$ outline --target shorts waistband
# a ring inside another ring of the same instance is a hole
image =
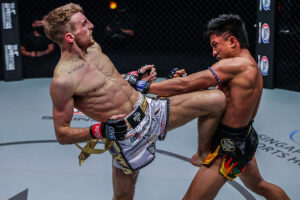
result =
[[[225,125],[221,124],[219,125],[218,129],[220,129],[224,131],[229,132],[232,134],[239,134],[239,135],[244,132],[249,133],[250,130],[254,121],[250,121],[248,125],[244,127],[236,128],[229,127]]]
[[[148,104],[145,96],[140,93],[139,94],[139,99],[135,104],[133,107],[133,111],[126,116],[126,118],[128,121],[131,127],[131,128],[135,128],[144,118],[145,116],[145,112],[147,108]]]

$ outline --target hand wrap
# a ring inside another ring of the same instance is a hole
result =
[[[108,140],[124,140],[127,132],[127,127],[126,123],[124,119],[114,120],[110,119],[105,122],[99,123],[100,124],[95,124],[90,127],[90,134],[93,139],[100,139],[104,138]]]
[[[136,86],[136,90],[142,93],[142,94],[146,94],[148,91],[150,87],[151,82],[147,81],[145,81],[139,80],[138,82],[137,80]]]
[[[127,73],[124,78],[131,86],[135,88],[137,83],[139,80],[137,76],[129,74],[130,73]]]
[[[151,71],[151,69],[146,70],[145,72],[141,72],[141,69],[147,65],[143,65],[145,66],[142,66],[135,71],[128,72],[126,75],[127,75],[127,74],[136,76],[138,79],[138,80],[142,80],[140,79],[142,78],[144,74],[148,74],[149,75]]]
[[[145,81],[139,80],[137,76],[133,75],[130,75],[129,73],[125,75],[124,79],[128,82],[129,82],[130,85],[138,91],[144,94],[146,94],[148,91],[150,87],[151,82],[147,81]]]

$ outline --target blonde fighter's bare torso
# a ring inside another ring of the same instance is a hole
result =
[[[140,96],[122,77],[115,68],[113,64],[107,56],[103,54],[99,45],[95,44],[88,49],[87,52],[83,57],[70,58],[66,57],[60,60],[55,70],[53,80],[55,81],[62,82],[67,85],[65,93],[66,96],[73,95],[74,106],[89,117],[97,121],[105,121],[114,115],[121,114],[129,114],[132,110],[133,106]]]

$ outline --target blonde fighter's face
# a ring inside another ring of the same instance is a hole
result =
[[[74,25],[74,29],[75,29],[73,33],[75,37],[75,41],[80,48],[82,49],[86,49],[94,44],[95,42],[92,35],[92,31],[94,27],[94,26],[80,11],[72,16],[70,22]]]

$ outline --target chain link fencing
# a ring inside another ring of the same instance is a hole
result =
[[[239,0],[221,0],[207,1],[191,0],[187,1],[159,0],[144,1],[134,0],[115,0],[118,6],[115,10],[110,9],[110,0],[95,1],[89,0],[74,0],[73,3],[79,4],[83,7],[85,14],[95,27],[93,33],[95,40],[101,45],[103,52],[109,56],[119,71],[124,73],[145,64],[155,64],[159,76],[164,77],[173,67],[185,68],[188,73],[199,71],[205,69],[217,61],[213,57],[209,41],[202,35],[209,20],[222,14],[238,14],[244,19],[248,33],[251,54],[255,56],[257,12],[257,1]],[[299,4],[290,0],[281,0],[277,2],[280,7],[277,13],[277,24],[275,62],[275,86],[281,88],[295,90],[300,90],[299,75],[299,44],[300,28],[298,19],[299,13]],[[65,0],[25,0],[18,1],[21,45],[24,41],[24,37],[27,33],[32,31],[32,19],[41,18],[54,8],[72,2]],[[36,77],[51,77],[56,63],[59,58],[59,47],[55,44],[55,50],[50,57],[40,58],[38,62],[26,61],[27,57],[23,56],[23,73],[25,78]]]
[[[123,73],[134,69],[144,64],[155,64],[160,77],[165,76],[169,70],[175,67],[184,68],[190,73],[198,71],[206,68],[215,62],[208,41],[204,39],[203,34],[206,25],[210,19],[224,13],[229,13],[238,14],[246,21],[249,36],[250,48],[254,55],[255,43],[255,30],[254,25],[256,22],[256,1],[250,4],[248,0],[241,0],[237,1],[231,0],[200,1],[196,0],[184,1],[162,0],[141,1],[135,0],[116,0],[117,8],[113,10],[109,9],[109,0],[95,1],[76,1],[71,1],[80,4],[83,7],[85,14],[95,26],[93,34],[96,41],[100,44],[104,51],[112,60],[119,71]],[[27,0],[25,1],[19,1],[19,11],[21,39],[32,30],[31,24],[33,19],[40,18],[53,9],[70,1],[59,0],[44,1],[46,0]],[[23,67],[24,73],[29,69],[28,76],[41,67],[48,67],[44,65],[38,66],[34,66],[33,62],[28,62]],[[49,66],[48,74],[53,70],[54,65],[52,62]],[[60,50],[56,45],[56,52]],[[50,58],[45,58],[48,63]]]
[[[299,22],[300,14],[300,6],[299,2],[295,1],[287,0],[281,0],[278,2],[276,24],[277,22],[277,34],[275,48],[275,55],[276,63],[275,79],[276,87],[289,90],[300,91],[300,34],[300,20]]]

